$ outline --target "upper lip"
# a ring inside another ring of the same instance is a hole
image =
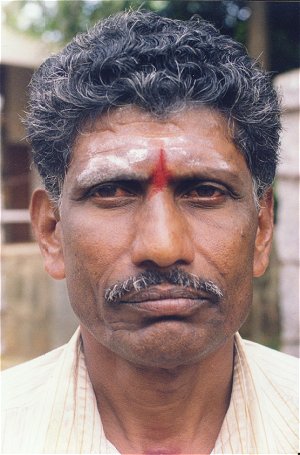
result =
[[[147,289],[142,290],[129,293],[125,296],[122,297],[121,302],[128,303],[139,303],[149,301],[169,300],[178,299],[191,299],[195,300],[204,299],[211,299],[211,297],[204,291],[188,289],[189,288],[174,288],[162,290],[162,289],[152,287]]]

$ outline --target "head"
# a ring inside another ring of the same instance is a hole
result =
[[[56,279],[66,278],[71,303],[83,326],[96,341],[118,355],[138,364],[169,367],[196,361],[216,349],[238,330],[248,313],[252,297],[252,277],[263,274],[267,265],[272,233],[272,198],[271,185],[275,174],[280,125],[278,101],[268,76],[248,57],[242,46],[217,32],[213,26],[197,18],[185,22],[162,18],[153,13],[139,11],[120,14],[101,22],[85,34],[79,35],[58,54],[45,61],[32,80],[28,129],[33,148],[34,160],[45,183],[45,190],[36,191],[32,203],[32,219],[45,259],[46,269]],[[153,304],[158,298],[169,305]]]

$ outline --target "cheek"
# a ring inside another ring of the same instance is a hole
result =
[[[197,224],[197,229],[194,228],[194,236],[198,257],[210,267],[214,268],[221,279],[223,285],[235,287],[237,283],[241,284],[244,280],[252,282],[252,273],[256,228],[255,217],[251,217],[250,212],[244,212],[230,216],[222,214],[205,214]]]
[[[108,255],[108,258],[114,254],[118,255],[119,250],[126,249],[131,231],[131,218],[129,215],[125,216],[107,216],[103,215],[96,209],[86,210],[80,215],[72,213],[68,216],[63,226],[66,253],[77,256],[81,255],[90,258],[96,257],[104,260]]]
[[[224,292],[224,297],[221,312],[223,319],[223,329],[225,333],[230,335],[238,330],[244,322],[249,312],[252,301],[252,277],[255,237],[255,218],[251,221],[251,217],[247,216],[240,217],[223,217],[222,221],[218,222],[208,217],[197,225],[202,228],[197,233],[195,239],[195,243],[197,250],[197,272],[204,272],[211,280],[215,280]]]
[[[131,242],[131,229],[132,217],[122,217],[122,220],[111,219],[107,216],[100,216],[98,209],[93,209],[83,215],[71,212],[63,224],[64,248],[65,263],[67,279],[72,285],[78,292],[78,288],[86,290],[91,289],[95,293],[100,284],[106,287],[109,281],[122,278],[122,269],[124,269],[125,261]]]
[[[108,217],[100,216],[99,211],[93,210],[83,215],[70,210],[67,217],[62,217],[62,224],[64,241],[63,243],[67,285],[70,302],[73,310],[81,322],[88,328],[99,327],[105,335],[107,317],[103,303],[103,297],[104,289],[124,276],[124,270],[128,272],[128,264],[126,265],[126,258],[130,243],[130,226],[131,218],[122,217],[122,222],[111,221]]]

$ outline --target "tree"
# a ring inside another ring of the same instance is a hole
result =
[[[214,23],[223,33],[228,34],[249,47],[250,53],[256,58],[262,55],[262,60],[266,67],[275,73],[285,71],[299,66],[300,45],[299,34],[300,3],[284,1],[274,2],[235,0],[209,1],[183,0],[107,0],[103,1],[87,0],[19,0],[7,2],[4,7],[8,24],[48,41],[56,41],[63,44],[70,40],[77,32],[84,31],[100,19],[121,10],[141,8],[158,12],[161,15],[173,18],[187,19],[196,13]]]

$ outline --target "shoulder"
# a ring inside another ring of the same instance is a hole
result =
[[[4,371],[1,375],[1,384],[2,400],[1,405],[2,453],[42,453],[49,425],[52,420],[56,399],[56,420],[61,414],[61,409],[64,409],[65,401],[71,383],[75,374],[80,343],[80,333],[78,329],[68,343],[42,356]]]
[[[298,358],[281,352],[276,350],[248,340],[243,340],[244,347],[249,357],[256,360],[258,362],[263,362],[267,368],[268,366],[273,372],[274,368],[277,372],[277,369],[283,367],[293,370],[297,369],[299,362]]]
[[[51,380],[55,370],[55,366],[63,353],[65,346],[62,346],[52,351],[51,351],[44,355],[14,367],[7,369],[1,373],[2,405],[2,410],[7,410],[11,408],[21,407],[29,405],[38,399],[39,395],[46,387],[49,380]]]
[[[299,359],[292,356],[244,339],[243,343],[247,358],[250,364],[255,370],[260,379],[264,379],[264,383],[272,390],[277,394],[288,399],[293,400],[298,397],[299,371]]]

